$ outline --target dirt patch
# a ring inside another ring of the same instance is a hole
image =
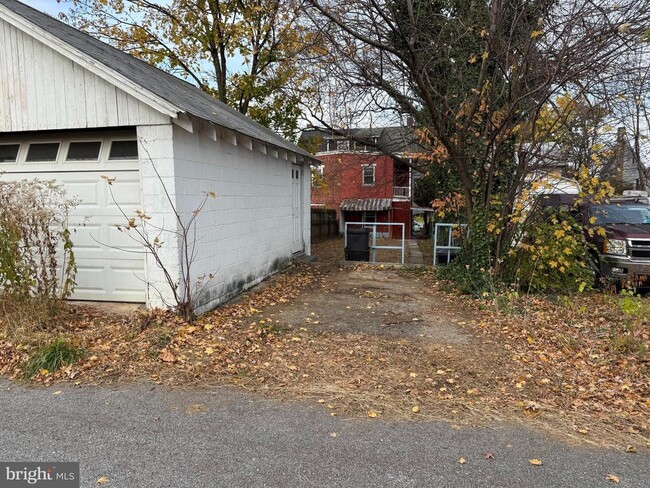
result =
[[[278,321],[281,326],[303,327],[311,330],[351,335],[363,334],[431,342],[439,344],[467,344],[473,339],[457,325],[472,319],[471,312],[460,313],[449,307],[449,297],[424,287],[410,276],[393,269],[346,269],[335,274],[324,290],[315,291],[269,315],[271,319]]]
[[[397,419],[444,419],[457,424],[477,424],[498,419],[515,420],[588,443],[638,448],[650,447],[649,359],[641,353],[650,347],[646,308],[624,313],[600,294],[573,296],[567,303],[542,297],[501,304],[499,314],[488,300],[474,301],[446,290],[429,269],[391,269],[362,265],[340,268],[340,241],[315,247],[315,255],[333,257],[314,265],[296,265],[290,272],[279,274],[232,303],[218,309],[189,324],[167,312],[138,312],[128,317],[86,309],[65,327],[17,342],[0,333],[0,374],[18,379],[29,355],[42,343],[60,335],[80,344],[87,353],[83,360],[54,372],[42,371],[32,381],[47,384],[62,381],[81,383],[113,382],[146,378],[157,383],[200,386],[233,383],[250,391],[282,399],[305,399],[317,402],[332,414]],[[201,413],[199,407],[191,407],[187,414]]]

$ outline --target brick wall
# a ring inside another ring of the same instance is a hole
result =
[[[324,166],[322,187],[312,188],[312,204],[323,204],[326,208],[335,209],[340,218],[340,204],[342,200],[353,198],[393,198],[393,161],[390,157],[383,155],[344,153],[318,155]],[[370,164],[375,164],[375,183],[371,185],[363,185],[363,167]]]

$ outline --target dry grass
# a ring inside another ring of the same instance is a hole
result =
[[[275,308],[296,301],[304,293],[327,291],[347,271],[332,267],[324,275],[307,265],[271,279],[262,289],[245,295],[239,302],[220,308],[190,325],[166,312],[139,312],[130,316],[117,316],[84,309],[77,309],[62,332],[87,352],[83,361],[54,373],[38,374],[33,381],[49,384],[56,381],[107,382],[142,379],[173,385],[235,384],[250,391],[279,398],[298,398],[320,403],[330,414],[366,417],[370,411],[386,419],[444,419],[456,424],[479,424],[496,420],[512,420],[587,443],[639,447],[650,446],[648,420],[650,411],[647,356],[616,352],[606,331],[618,323],[634,331],[634,339],[647,345],[650,338],[644,316],[627,317],[605,297],[586,296],[565,307],[542,299],[524,299],[511,307],[512,312],[495,314],[487,304],[448,294],[444,300],[449,308],[466,318],[473,308],[473,318],[458,326],[472,338],[467,344],[443,344],[370,335],[332,333],[290,326],[269,317]],[[0,373],[16,379],[23,374],[25,363],[43,337],[62,333],[61,329],[53,332],[36,332],[19,340],[0,333]],[[416,277],[425,293],[442,294],[432,274]],[[324,244],[333,256],[337,243]],[[586,313],[582,303],[592,306]]]
[[[70,316],[70,307],[62,300],[39,297],[28,297],[4,294],[0,294],[0,328],[8,338],[17,339],[28,337],[40,332],[52,331],[62,327]]]

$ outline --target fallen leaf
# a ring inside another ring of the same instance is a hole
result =
[[[105,476],[101,476],[101,477],[97,479],[96,484],[105,484],[109,482],[110,480],[109,478]]]
[[[373,410],[369,410],[367,414],[369,418],[376,418],[378,414],[377,413],[377,412]]]
[[[52,394],[55,395],[59,395],[63,392],[59,390],[60,391],[56,391]]]
[[[530,458],[529,463],[535,466],[539,466],[543,465],[543,461],[538,459],[531,459]]]
[[[635,453],[637,452],[636,448],[632,445],[628,445],[626,448],[626,452],[631,453]]]
[[[489,451],[485,453],[485,459],[488,460],[493,460],[494,458],[494,454],[491,452]]]
[[[161,353],[159,357],[164,362],[173,362],[175,361],[175,357],[169,350],[165,349],[161,352]]]
[[[610,481],[614,483],[618,484],[620,481],[619,477],[618,477],[614,474],[611,473],[606,476],[606,480]]]
[[[466,460],[462,457],[460,457],[458,461],[459,465],[460,463],[461,465],[466,463]]]

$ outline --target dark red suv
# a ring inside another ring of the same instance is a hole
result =
[[[597,271],[605,278],[620,280],[644,280],[650,276],[650,207],[647,197],[616,197],[600,203],[585,204],[581,206],[580,217],[584,226],[586,239],[596,247],[598,254],[595,258]]]

